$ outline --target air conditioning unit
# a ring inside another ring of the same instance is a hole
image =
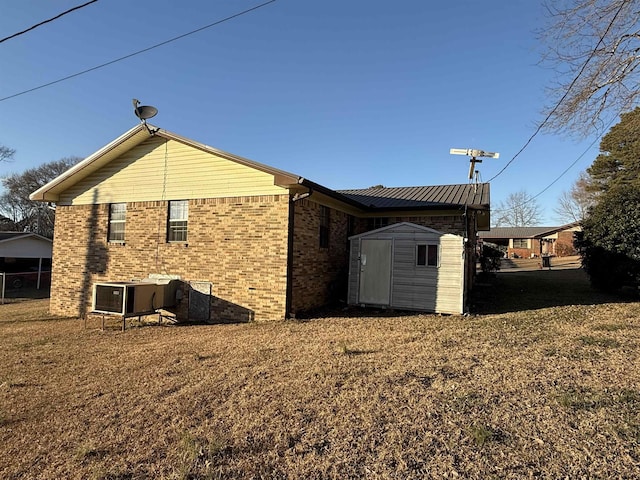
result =
[[[180,277],[175,275],[151,274],[148,278],[141,281],[117,282],[104,282],[93,284],[93,296],[92,311],[96,313],[115,314],[125,316],[132,316],[155,312],[156,310],[176,305],[176,295]]]
[[[156,308],[159,308],[163,305],[156,306],[156,300],[158,285],[154,283],[140,282],[107,282],[94,284],[93,293],[93,300],[92,311],[98,313],[116,314],[124,316],[154,312]]]

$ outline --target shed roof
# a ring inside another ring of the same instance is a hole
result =
[[[397,230],[402,228],[406,228],[411,230],[415,232],[419,232],[439,235],[441,236],[446,235],[450,236],[454,234],[446,234],[435,229],[420,225],[409,222],[401,222],[393,224],[384,226],[377,229],[365,232],[355,235],[349,237],[349,240],[365,237],[372,236],[388,231],[392,231]]]

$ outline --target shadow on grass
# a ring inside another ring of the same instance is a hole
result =
[[[492,278],[478,282],[471,296],[471,312],[479,314],[510,313],[518,311],[570,305],[590,305],[606,303],[619,303],[639,300],[636,292],[624,292],[617,295],[596,291],[591,286],[587,274],[580,268],[570,269],[499,272]]]

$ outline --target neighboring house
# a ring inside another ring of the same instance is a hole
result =
[[[478,234],[481,241],[494,244],[504,250],[508,257],[530,258],[544,256],[562,256],[573,255],[577,254],[574,244],[574,232],[580,231],[581,227],[577,221],[566,225],[551,227],[493,227],[488,231],[483,231]]]
[[[51,313],[85,316],[91,309],[91,290],[95,282],[141,280],[153,274],[176,275],[183,282],[177,296],[179,303],[175,309],[178,318],[190,317],[190,295],[197,291],[208,296],[206,317],[214,321],[278,320],[322,306],[337,298],[346,300],[350,236],[396,223],[409,222],[466,239],[464,274],[471,280],[475,266],[475,242],[477,231],[489,228],[489,184],[391,188],[334,191],[299,176],[216,149],[166,131],[138,125],[32,194],[30,199],[57,203],[51,298]]]
[[[17,288],[27,283],[31,283],[39,289],[43,283],[48,283],[52,254],[52,240],[33,233],[23,232],[0,232],[0,272],[7,273],[7,286]]]

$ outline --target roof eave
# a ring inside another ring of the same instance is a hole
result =
[[[198,149],[269,174],[274,176],[274,184],[286,188],[298,185],[299,176],[229,153],[189,139],[157,127],[147,128],[141,123],[125,133],[78,164],[68,170],[31,194],[29,198],[34,201],[53,202],[58,202],[61,193],[83,177],[73,180],[78,174],[98,161],[120,146],[131,140],[130,149],[152,136],[158,136],[179,142]],[[105,164],[111,161],[107,159]]]
[[[299,177],[298,184],[308,188],[312,191],[315,191],[321,193],[341,202],[361,210],[367,210],[369,207],[342,194],[302,177]]]
[[[372,205],[367,207],[368,210],[379,212],[404,211],[429,210],[462,210],[466,208],[476,210],[490,210],[489,205],[467,204],[442,204],[432,203],[427,205],[401,206],[391,206],[377,207]]]
[[[79,163],[75,165],[34,192],[30,194],[29,199],[34,201],[55,202],[59,200],[59,194],[72,184],[65,187],[65,183],[82,171],[117,147],[130,140],[134,140],[136,136],[140,135],[140,139],[134,143],[137,144],[152,135],[143,124],[134,127]]]
[[[52,243],[52,239],[43,236],[32,232],[24,232],[26,233],[19,232],[23,234],[13,236],[13,237],[0,240],[0,243],[7,243],[18,240],[28,238],[35,238],[39,240],[43,240]]]

